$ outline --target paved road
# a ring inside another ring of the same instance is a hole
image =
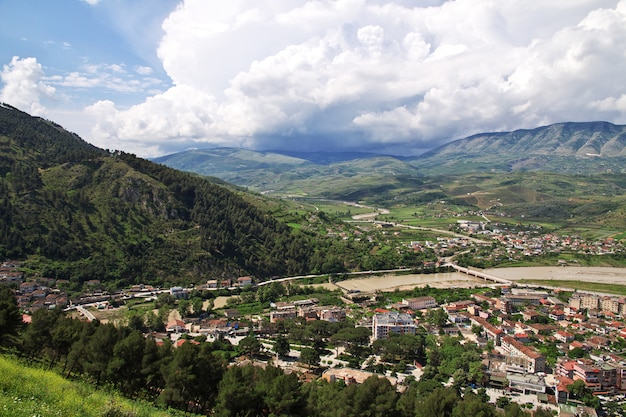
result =
[[[77,311],[84,315],[89,321],[93,321],[96,320],[96,317],[90,312],[81,305],[80,305],[76,307]]]

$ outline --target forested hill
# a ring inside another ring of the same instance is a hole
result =
[[[322,242],[293,230],[230,190],[193,175],[174,170],[122,152],[109,152],[92,146],[52,122],[35,117],[3,104],[0,108],[0,259],[27,259],[26,267],[44,277],[68,279],[76,283],[92,279],[115,281],[118,286],[138,282],[160,284],[198,282],[203,279],[229,277],[251,274],[259,278],[324,270],[338,269],[342,262],[328,261]]]

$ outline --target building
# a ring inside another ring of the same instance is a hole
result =
[[[504,334],[504,331],[488,322],[487,320],[481,317],[477,317],[469,315],[469,313],[466,313],[468,318],[472,324],[479,326],[483,328],[485,335],[487,339],[493,341],[495,346],[501,346],[501,339]]]
[[[187,330],[184,321],[176,319],[175,319],[167,323],[166,330],[168,332],[175,333],[179,333],[186,332]]]
[[[586,309],[590,309],[595,310],[599,309],[600,305],[600,300],[598,296],[589,294],[584,294],[582,295],[581,296],[581,303],[580,301],[581,308]]]
[[[344,309],[337,307],[329,307],[327,308],[320,308],[319,313],[319,319],[321,320],[333,322],[341,322],[346,320],[346,312]]]
[[[237,286],[242,287],[246,286],[247,285],[252,285],[252,283],[253,281],[251,276],[242,276],[237,279]]]
[[[183,287],[171,287],[170,289],[170,293],[173,297],[177,299],[186,298],[186,293]]]
[[[270,321],[271,323],[275,323],[282,320],[291,319],[295,319],[297,316],[297,310],[295,309],[287,309],[283,310],[274,310],[270,312]]]
[[[563,330],[558,330],[554,335],[555,339],[561,342],[565,343],[569,343],[573,341],[574,341],[575,336],[572,334],[568,332]]]
[[[506,377],[509,382],[509,386],[512,390],[516,391],[520,391],[526,394],[531,393],[537,394],[546,392],[546,386],[545,381],[543,376],[534,375],[530,374],[524,374],[507,373]]]
[[[541,305],[541,300],[544,298],[539,295],[535,294],[510,294],[502,298],[502,300],[509,303],[513,307],[518,307],[532,305],[537,306]]]
[[[425,309],[436,308],[438,305],[434,297],[426,296],[421,296],[423,297],[418,297],[406,299],[402,299],[402,304],[407,305],[409,309],[416,310],[420,310]]]
[[[619,301],[623,301],[612,297],[605,297],[600,300],[600,307],[602,311],[609,312],[616,314],[620,313],[622,309],[623,302]]]
[[[579,362],[576,362],[573,366],[573,381],[582,380],[589,389],[593,392],[603,391],[602,390],[600,379],[600,368],[596,366]]]
[[[393,334],[416,334],[416,326],[409,314],[390,312],[389,313],[375,314],[372,320],[372,327],[373,339],[387,339]]]
[[[508,336],[504,336],[502,340],[501,346],[508,354],[506,359],[507,363],[507,370],[511,371],[532,373],[545,372],[546,368],[546,358],[533,348],[525,345],[516,340],[514,337]]]

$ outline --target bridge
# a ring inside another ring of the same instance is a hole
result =
[[[511,285],[512,281],[491,275],[479,270],[474,270],[464,267],[463,267],[451,262],[448,262],[442,265],[443,266],[450,267],[454,269],[458,272],[477,277],[483,279],[487,281],[492,281],[498,284],[505,285]]]

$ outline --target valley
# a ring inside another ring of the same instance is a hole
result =
[[[588,172],[550,171],[559,161],[539,158],[541,143],[532,158],[497,168],[483,158],[511,151],[511,136],[493,135],[500,145],[489,147],[487,137],[464,139],[419,160],[368,154],[285,154],[226,149],[186,152],[178,160],[187,158],[184,172],[122,152],[97,149],[54,124],[4,105],[0,110],[0,260],[0,332],[3,356],[50,369],[95,388],[111,387],[125,396],[178,412],[223,415],[324,415],[329,399],[343,405],[338,415],[364,415],[364,409],[351,399],[366,396],[365,409],[375,405],[386,415],[414,417],[448,397],[451,409],[484,409],[487,416],[550,415],[563,404],[619,407],[617,395],[626,388],[626,369],[621,363],[626,344],[625,303],[626,174],[615,168],[620,156],[604,155],[579,162]],[[581,129],[614,150],[622,127],[597,124],[547,128],[522,135],[524,148],[553,132],[552,143],[562,141],[561,154],[575,145],[563,135],[563,129]],[[119,413],[125,403],[117,399],[97,407]],[[597,385],[593,371],[601,359],[604,375]],[[18,387],[2,382],[17,399],[24,395]],[[480,150],[480,155],[460,157],[470,146]],[[545,170],[518,170],[541,161]],[[488,281],[453,269],[491,276]],[[12,370],[22,365],[7,361],[1,365]],[[566,158],[587,158],[574,152]]]

